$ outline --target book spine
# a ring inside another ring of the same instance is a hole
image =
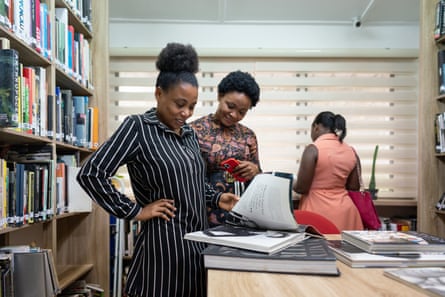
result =
[[[19,127],[19,59],[18,52],[13,49],[2,49],[0,52],[0,96],[1,100],[0,111],[0,127]]]
[[[444,94],[445,92],[445,77],[444,73],[445,69],[445,50],[439,50],[437,54],[438,56],[438,66],[439,86],[439,94]]]
[[[73,99],[74,106],[75,112],[75,125],[76,145],[82,147],[87,147],[87,138],[86,123],[87,119],[86,118],[87,116],[85,112],[86,108],[85,105],[86,101],[84,97],[85,96],[74,96]]]

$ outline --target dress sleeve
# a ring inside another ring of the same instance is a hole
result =
[[[109,213],[119,218],[132,219],[142,210],[140,206],[115,188],[112,183],[112,177],[117,171],[119,167],[127,163],[131,157],[138,149],[138,130],[135,126],[137,125],[136,121],[128,116],[115,132],[83,165],[77,176],[78,182],[93,200]]]
[[[260,171],[261,173],[262,171],[259,158],[258,148],[258,144],[256,135],[252,130],[250,136],[248,140],[249,150],[249,160],[257,165]]]

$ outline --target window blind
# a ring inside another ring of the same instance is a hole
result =
[[[379,151],[376,163],[376,181],[379,199],[415,199],[417,191],[417,88],[417,58],[390,58],[386,57],[368,58],[340,58],[298,57],[289,58],[279,57],[255,58],[241,57],[200,57],[200,71],[197,75],[200,86],[198,104],[191,120],[215,111],[217,106],[217,84],[229,71],[238,70],[249,72],[254,76],[261,88],[260,100],[256,107],[252,108],[241,122],[256,132],[259,144],[260,161],[264,171],[281,171],[297,173],[301,156],[306,145],[312,142],[310,135],[310,129],[313,119],[319,112],[327,110],[344,115],[347,121],[347,135],[345,141],[355,147],[361,159],[363,180],[366,188],[369,182],[374,147],[379,144]],[[110,64],[109,131],[110,135],[127,115],[142,112],[156,105],[154,94],[154,85],[157,74],[155,67],[155,57],[133,57],[111,56]]]

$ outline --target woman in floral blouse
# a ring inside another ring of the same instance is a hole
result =
[[[229,192],[240,195],[244,189],[257,173],[261,172],[259,159],[257,138],[253,131],[239,122],[245,117],[249,109],[255,106],[259,100],[260,89],[254,78],[248,72],[234,71],[225,76],[218,85],[218,106],[216,112],[197,119],[190,124],[197,134],[202,154],[207,166],[206,171],[206,177],[216,190],[224,193]],[[208,208],[208,215],[210,226],[214,226],[223,223],[228,213],[221,209]],[[221,166],[221,162],[230,158],[234,158],[239,161],[239,165],[234,169],[234,174],[244,178],[244,182],[238,181]]]

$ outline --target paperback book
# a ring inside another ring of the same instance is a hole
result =
[[[401,267],[406,267],[445,266],[445,253],[421,253],[415,252],[401,253],[397,252],[384,254],[374,254],[368,253],[357,247],[345,241],[337,240],[331,240],[327,242],[338,260],[353,268],[378,268]]]
[[[403,232],[399,231],[351,231],[342,231],[342,239],[360,248],[366,252],[380,254],[388,253],[417,252],[430,252],[445,253],[445,239],[425,233],[413,231],[407,231]]]
[[[205,268],[244,271],[275,272],[277,273],[296,274],[332,275],[337,276],[339,272],[336,265],[336,259],[334,254],[329,248],[325,239],[317,238],[309,238],[272,255],[224,246],[214,245],[210,245],[203,251]]]
[[[384,275],[390,278],[400,282],[423,293],[428,296],[445,296],[445,286],[443,280],[445,276],[445,268],[441,267],[421,267],[417,268],[406,268],[384,269]]]

